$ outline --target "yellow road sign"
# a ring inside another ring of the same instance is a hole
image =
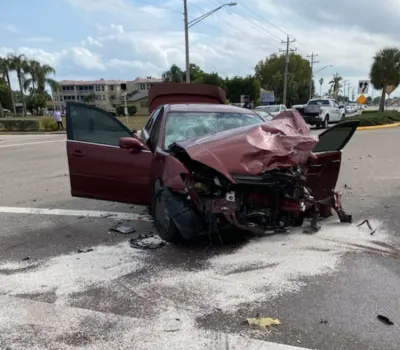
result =
[[[362,94],[357,98],[356,102],[360,104],[365,104],[367,102],[367,98]]]
[[[396,86],[394,85],[387,85],[385,89],[385,91],[389,96],[396,88]]]

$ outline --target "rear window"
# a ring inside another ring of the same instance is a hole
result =
[[[312,100],[308,102],[308,105],[330,105],[329,100]]]

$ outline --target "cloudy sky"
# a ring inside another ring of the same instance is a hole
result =
[[[57,80],[68,79],[123,79],[128,80],[148,76],[158,77],[174,63],[184,68],[183,0],[1,0],[0,5],[1,20],[0,57],[13,52],[21,53],[53,66],[57,71]],[[316,83],[322,77],[325,82],[321,90],[326,92],[328,80],[337,72],[356,87],[360,79],[367,79],[373,53],[385,46],[400,46],[398,31],[400,0],[389,0],[379,3],[375,0],[284,0],[237,0],[237,6],[225,7],[190,29],[190,48],[191,62],[198,64],[206,71],[215,71],[224,76],[252,74],[256,62],[286,47],[281,42],[288,34],[297,41],[290,46],[305,57],[313,52],[318,53],[318,63],[314,67]],[[223,4],[225,0],[188,0],[189,19],[194,19]]]

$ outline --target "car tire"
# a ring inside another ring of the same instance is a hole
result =
[[[153,196],[152,207],[151,211],[154,221],[154,225],[160,238],[168,242],[173,243],[179,242],[182,238],[177,227],[167,213],[164,205],[163,190],[161,187]]]
[[[327,129],[329,126],[329,116],[326,116],[322,125],[322,127],[323,129]]]

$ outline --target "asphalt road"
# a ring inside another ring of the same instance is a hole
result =
[[[344,151],[343,163],[338,188],[343,188],[345,208],[355,216],[356,224],[368,218],[376,232],[371,236],[368,227],[325,222],[321,231],[313,235],[304,234],[301,230],[266,238],[237,237],[225,240],[223,245],[206,241],[190,246],[168,246],[153,250],[132,249],[128,242],[130,237],[153,230],[151,225],[142,214],[144,208],[92,200],[71,198],[70,194],[64,135],[46,135],[0,136],[0,312],[0,349],[273,349],[375,349],[396,350],[400,341],[400,306],[398,302],[400,286],[399,250],[400,244],[400,158],[395,147],[400,137],[400,128],[378,131],[358,131]],[[246,327],[242,322],[258,313],[263,317],[277,318],[283,323],[269,332]],[[135,219],[129,222],[138,232],[129,235],[109,232],[109,228],[124,216]],[[385,325],[377,319],[378,313],[389,317],[395,325]],[[110,217],[107,212],[120,213],[118,218]],[[93,251],[77,253],[90,247]]]

